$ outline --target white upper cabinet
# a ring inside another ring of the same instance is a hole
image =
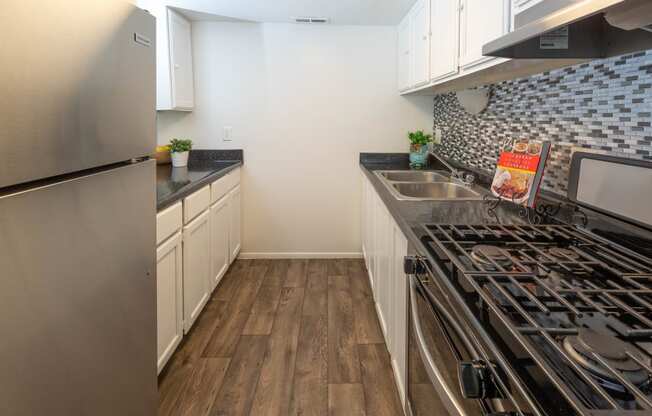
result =
[[[168,21],[170,52],[171,99],[171,108],[177,110],[191,110],[194,106],[194,87],[192,53],[192,36],[191,23],[178,13],[171,9],[168,9]]]
[[[544,0],[513,0],[512,5],[513,13],[514,15],[519,13],[532,7],[537,4],[542,2]]]
[[[509,32],[510,23],[510,0],[460,0],[460,66],[464,69],[468,69],[472,67],[494,59],[493,57],[486,57],[482,55],[482,49],[483,45]]]
[[[413,86],[419,86],[428,83],[430,76],[430,23],[429,8],[430,0],[418,0],[410,14],[410,21],[413,50],[412,59],[412,82]]]
[[[194,86],[192,58],[192,26],[189,20],[176,10],[169,7],[170,1],[166,0],[136,0],[137,6],[148,11],[156,18],[156,37],[157,111],[191,111],[194,106]]]
[[[399,90],[403,91],[410,88],[411,84],[410,75],[411,69],[411,62],[410,51],[411,47],[410,24],[410,15],[407,15],[399,25],[398,28],[398,78]]]
[[[459,0],[432,0],[430,8],[431,41],[430,44],[430,77],[433,81],[439,79],[458,73],[459,37]]]

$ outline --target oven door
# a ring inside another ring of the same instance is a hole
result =
[[[409,407],[413,416],[430,415],[475,416],[486,415],[494,411],[501,411],[482,398],[496,393],[488,391],[492,383],[486,373],[476,372],[481,366],[482,361],[470,338],[466,334],[460,323],[456,320],[446,299],[437,288],[429,274],[422,275],[410,275],[410,309],[408,363],[408,389]],[[483,381],[480,376],[484,374],[487,379]]]

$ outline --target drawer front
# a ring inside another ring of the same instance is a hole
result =
[[[192,194],[184,199],[184,224],[187,224],[204,211],[209,208],[211,200],[211,193],[210,186],[207,186]]]
[[[240,183],[240,168],[236,168],[236,169],[230,172],[226,175],[214,182],[211,186],[211,203],[215,203],[221,199],[231,190]]]
[[[240,184],[241,176],[241,172],[239,167],[229,173],[230,181],[230,185],[229,190],[233,189],[236,186]]]
[[[183,224],[183,211],[181,201],[169,207],[157,214],[157,246],[180,230]]]
[[[228,192],[231,188],[229,174],[222,177],[216,181],[211,185],[211,203],[215,203],[224,197]]]

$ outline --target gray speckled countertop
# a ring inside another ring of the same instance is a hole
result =
[[[453,224],[472,224],[476,225],[501,223],[506,224],[524,223],[526,221],[519,214],[519,206],[509,202],[501,203],[499,207],[493,211],[489,209],[487,204],[481,200],[473,201],[466,200],[460,201],[407,201],[397,200],[373,172],[380,170],[409,170],[408,154],[377,154],[361,153],[360,164],[362,170],[373,186],[390,213],[410,242],[421,252],[420,244],[421,230],[421,224],[426,223]],[[488,187],[484,181],[487,178],[482,178],[477,186],[484,192],[488,193]],[[428,170],[446,170],[440,166],[434,166]]]
[[[160,211],[225,175],[229,172],[243,164],[243,150],[192,150],[190,156],[188,166],[183,168],[173,168],[171,164],[163,165],[157,165],[157,209]]]

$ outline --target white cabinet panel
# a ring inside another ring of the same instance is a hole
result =
[[[224,196],[221,200],[212,205],[210,209],[211,247],[211,276],[210,289],[214,290],[228,268],[230,256],[229,241],[231,217],[230,206],[230,201],[228,196]]]
[[[430,8],[430,20],[431,30],[430,53],[430,78],[434,80],[443,78],[458,73],[459,39],[459,0],[432,0]]]
[[[191,23],[178,13],[171,9],[168,9],[169,40],[170,48],[171,83],[172,89],[172,108],[182,110],[191,110],[194,106],[194,87],[192,53],[192,42]]]
[[[183,236],[183,288],[184,310],[184,333],[189,331],[208,299],[209,295],[209,283],[211,279],[210,242],[210,212],[207,210],[188,225],[184,227]]]
[[[482,50],[483,45],[507,33],[510,25],[510,4],[509,0],[461,0],[460,6],[461,10],[460,17],[461,21],[460,56],[460,66],[465,69],[496,58],[490,57],[483,57]]]
[[[241,246],[241,196],[240,185],[238,185],[229,193],[231,217],[229,246],[230,248],[230,262],[233,262],[238,256]]]
[[[205,187],[197,191],[185,198],[183,203],[184,217],[184,224],[187,224],[210,207],[211,199],[211,193],[210,186],[205,186]]]
[[[365,247],[365,260],[370,271],[373,293],[377,312],[391,358],[394,375],[401,399],[404,405],[406,391],[405,386],[407,366],[407,356],[406,352],[407,344],[407,278],[403,272],[403,261],[408,249],[408,241],[390,214],[383,202],[378,195],[369,179],[362,172],[363,188],[363,239]]]
[[[157,245],[160,244],[179,231],[183,225],[182,215],[183,211],[181,202],[178,202],[162,211],[157,214]]]
[[[157,248],[157,367],[160,372],[176,349],[183,336],[183,309],[182,255],[182,237],[180,232]]]
[[[536,5],[537,4],[542,2],[544,0],[514,0],[512,5],[513,13],[514,15],[524,11]]]
[[[430,76],[430,38],[429,34],[430,30],[430,23],[429,8],[430,0],[419,0],[415,5],[411,13],[411,32],[413,49],[412,58],[412,86],[419,86],[428,83]]]
[[[401,91],[409,89],[411,85],[411,42],[410,19],[410,15],[407,15],[399,25],[398,28],[398,80],[399,90]]]
[[[407,321],[408,317],[407,312],[407,298],[408,294],[407,287],[408,281],[403,269],[404,258],[407,254],[408,248],[408,243],[406,238],[398,226],[394,222],[392,225],[393,236],[392,240],[393,250],[392,275],[392,283],[391,287],[392,299],[391,320],[392,318],[392,340],[391,351],[392,363],[401,400],[405,405],[405,383],[407,379]]]

